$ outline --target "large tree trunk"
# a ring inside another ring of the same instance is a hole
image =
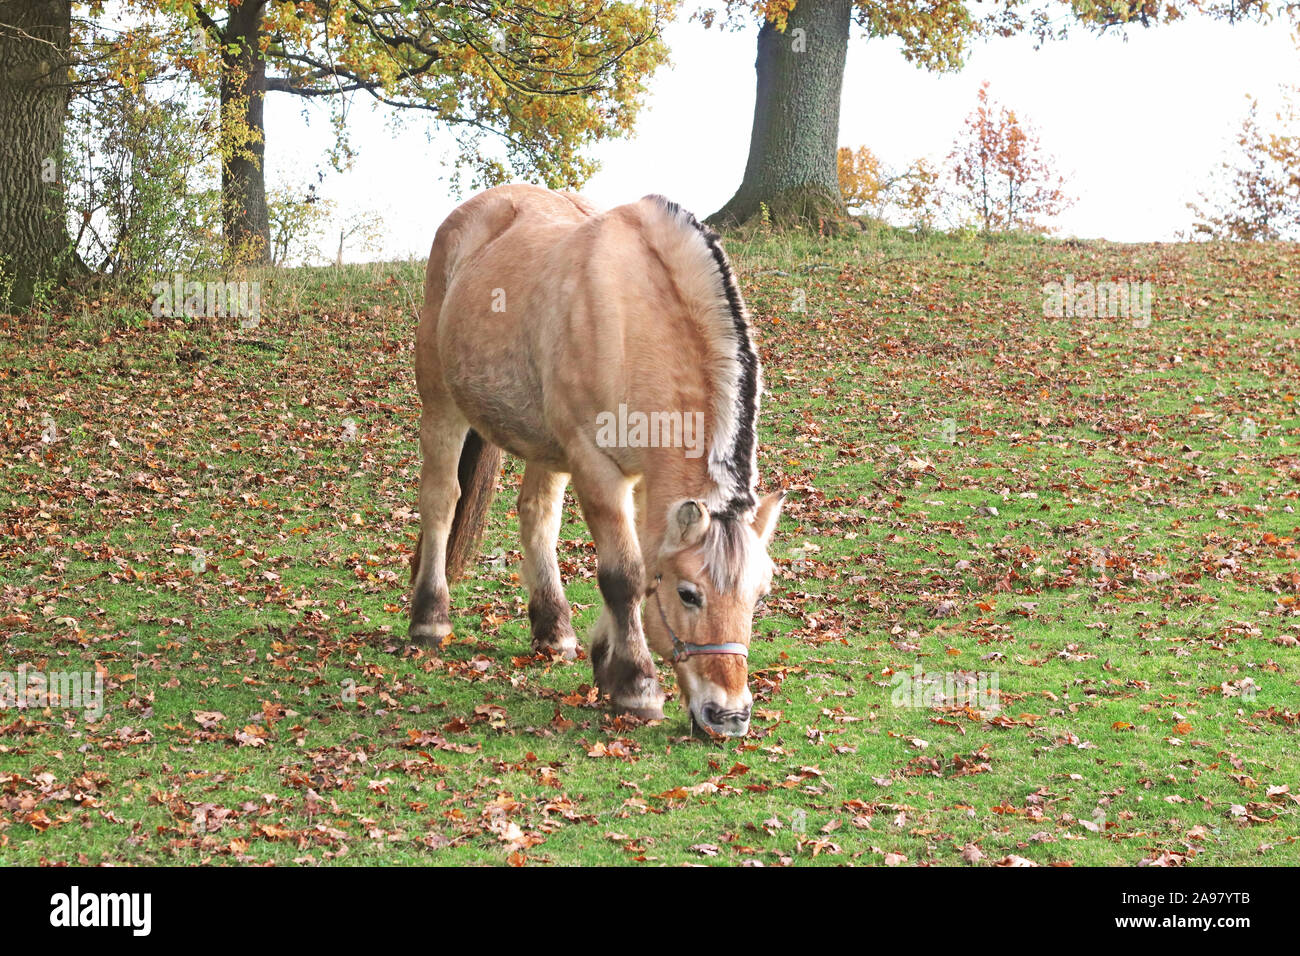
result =
[[[63,128],[69,98],[68,67],[71,21],[71,5],[64,0],[0,0],[0,307],[22,308],[30,303],[35,288],[42,282],[58,279],[71,259],[60,176]]]
[[[841,93],[854,0],[798,0],[788,19],[784,34],[767,21],[760,30],[756,63],[757,93],[749,153],[743,181],[733,198],[709,220],[722,226],[745,222],[766,206],[771,219],[779,225],[803,224],[834,229],[846,214],[839,190],[836,161]]]
[[[266,64],[260,48],[263,8],[262,0],[245,0],[228,6],[229,19],[224,32],[220,89],[221,111],[223,229],[227,254],[243,262],[270,263],[270,236],[265,184],[265,149],[264,102],[266,91]]]

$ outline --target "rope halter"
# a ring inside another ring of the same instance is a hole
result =
[[[659,597],[662,575],[658,575],[654,595],[660,618],[672,641],[673,649],[671,659],[674,664],[695,656],[714,655],[732,655],[748,658],[748,648],[745,644],[737,642],[726,642],[706,644],[698,644],[683,641],[676,635],[668,621]]]

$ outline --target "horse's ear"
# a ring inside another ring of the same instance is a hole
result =
[[[754,530],[765,547],[769,546],[778,522],[785,492],[779,491],[766,495],[760,502],[753,521]]]
[[[703,503],[694,499],[686,499],[669,506],[667,528],[663,546],[664,550],[671,553],[698,544],[706,532],[710,522],[709,514]]]

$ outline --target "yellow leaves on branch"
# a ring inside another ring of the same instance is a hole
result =
[[[795,0],[760,0],[754,5],[759,9],[755,10],[763,20],[773,23],[778,30],[782,31],[786,29],[789,14],[795,5]]]
[[[873,37],[897,37],[903,41],[903,54],[908,60],[933,69],[953,69],[960,66],[967,41],[983,29],[985,21],[992,21],[999,11],[976,18],[961,2],[942,2],[919,4],[903,0],[880,2],[873,0],[855,0],[854,21]],[[785,31],[799,0],[720,0],[718,9],[707,5],[692,15],[707,26],[721,21],[737,27],[747,19],[771,23],[777,30]],[[1003,0],[994,6],[1014,5],[1017,0]],[[801,0],[808,4],[816,0]]]
[[[970,41],[979,37],[1005,37],[1027,32],[1042,41],[1064,38],[1073,27],[1096,32],[1129,25],[1149,26],[1160,23],[1172,23],[1194,15],[1234,22],[1249,18],[1262,21],[1274,13],[1265,0],[983,0],[975,4],[951,0],[917,3],[912,0],[854,0],[853,21],[871,37],[895,37],[902,41],[902,53],[908,61],[935,71],[961,68]],[[695,11],[692,17],[708,26],[721,22],[734,27],[749,21],[768,22],[784,32],[799,0],[713,0]]]
[[[677,0],[578,0],[563,4],[368,4],[353,0],[266,4],[250,38],[231,30],[229,17],[244,7],[202,0],[123,0],[127,16],[140,24],[137,39],[116,52],[123,78],[171,72],[197,80],[207,95],[215,95],[218,81],[230,88],[230,71],[241,43],[254,42],[265,60],[270,90],[339,100],[366,91],[389,106],[416,110],[456,134],[460,162],[491,175],[523,175],[558,187],[581,183],[595,167],[578,155],[585,145],[629,131],[644,100],[647,77],[668,60],[660,34],[663,23],[675,12]],[[252,141],[248,133],[222,127],[226,154],[244,154]],[[495,134],[501,147],[485,152],[482,140]],[[235,122],[238,109],[223,116]]]
[[[847,208],[882,219],[890,218],[888,213],[897,213],[910,226],[927,228],[932,227],[942,210],[944,198],[940,185],[940,171],[924,158],[917,159],[900,172],[888,169],[869,147],[861,146],[856,150],[846,147],[839,148],[837,157],[840,191]]]
[[[837,154],[838,177],[841,194],[848,209],[878,210],[885,191],[880,161],[868,147],[862,145],[856,151],[848,147],[840,147]]]

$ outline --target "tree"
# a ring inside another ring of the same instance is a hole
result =
[[[783,19],[764,19],[758,37],[756,102],[748,156],[741,186],[729,202],[710,219],[723,224],[744,222],[766,205],[775,222],[797,221],[822,226],[837,220],[842,212],[835,155],[838,142],[840,101],[853,0],[807,0],[796,5]]]
[[[119,88],[108,95],[74,96],[65,127],[65,162],[62,169],[63,200],[72,233],[71,246],[91,272],[113,275],[117,286],[150,289],[158,273],[217,267],[221,261],[219,196],[215,187],[219,165],[209,154],[216,123],[216,109],[193,110],[193,99],[182,91]]]
[[[1022,124],[1013,111],[990,102],[986,80],[979,89],[977,108],[966,118],[964,131],[950,155],[954,180],[984,232],[1010,230],[1043,231],[1043,218],[1055,216],[1070,203],[1063,190],[1063,178],[1053,173],[1050,159],[1046,156],[1032,127]]]
[[[1048,0],[995,0],[975,5],[956,0],[744,0],[717,0],[720,6],[696,14],[707,26],[719,21],[734,29],[759,19],[755,112],[745,173],[735,195],[708,220],[721,226],[744,222],[765,207],[776,224],[834,229],[845,211],[838,189],[836,162],[841,88],[851,28],[855,23],[868,38],[893,37],[902,40],[904,57],[921,67],[946,71],[960,67],[969,44],[976,38],[1031,32],[1040,42],[1067,35],[1071,22],[1097,32],[1136,24],[1146,27],[1199,14],[1232,21],[1271,15],[1267,0]],[[1293,13],[1298,5],[1288,4],[1283,8]]]
[[[840,194],[849,212],[865,213],[877,219],[893,220],[896,216],[914,228],[930,228],[943,209],[948,197],[941,187],[939,170],[924,158],[918,158],[900,171],[886,165],[865,145],[856,150],[841,146],[837,154]]]
[[[906,221],[914,228],[923,230],[932,228],[946,203],[947,195],[940,182],[940,170],[924,158],[919,158],[910,165],[901,177],[901,188],[895,202]]]
[[[856,150],[846,147],[840,147],[837,154],[837,171],[840,195],[847,209],[871,214],[877,218],[883,217],[892,182],[877,156],[867,146],[861,146]]]
[[[267,262],[270,238],[264,174],[265,141],[264,98],[269,92],[331,102],[340,164],[350,155],[346,135],[346,113],[352,94],[361,93],[395,109],[420,112],[457,136],[456,169],[470,169],[475,185],[489,185],[519,176],[557,186],[576,186],[594,170],[581,151],[595,141],[629,131],[643,97],[645,78],[667,59],[658,31],[674,0],[643,3],[591,0],[559,4],[503,4],[490,0],[405,0],[379,4],[357,0],[232,0],[226,4],[203,0],[130,0],[134,15],[153,23],[151,56],[201,81],[219,99],[224,229],[228,246],[247,260]],[[190,42],[159,42],[180,29]]]
[[[1275,117],[1281,126],[1276,132],[1267,132],[1260,126],[1257,99],[1249,97],[1249,109],[1241,124],[1236,140],[1238,155],[1231,160],[1225,159],[1218,168],[1213,195],[1200,194],[1200,202],[1187,204],[1196,217],[1191,230],[1194,237],[1247,241],[1265,241],[1293,238],[1300,233],[1300,131],[1294,99],[1289,95],[1283,108]]]
[[[64,217],[59,171],[62,158],[63,128],[69,97],[68,70],[71,35],[71,6],[63,0],[0,0],[0,306],[24,307],[42,283],[55,280],[70,268],[69,244]]]

